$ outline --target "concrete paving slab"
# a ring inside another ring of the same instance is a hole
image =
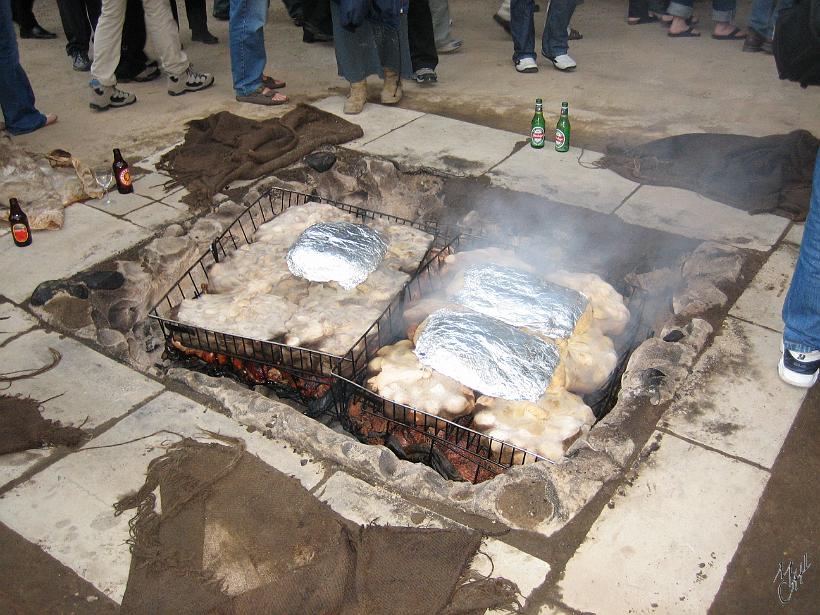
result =
[[[166,190],[165,185],[170,179],[167,175],[154,172],[143,176],[133,182],[134,189],[134,193],[153,200],[159,200],[168,195],[183,188],[178,185]]]
[[[494,538],[484,538],[478,553],[469,567],[483,576],[502,577],[516,583],[525,600],[538,587],[544,582],[550,570],[549,564]],[[485,615],[497,615],[510,612],[505,610],[488,610]]]
[[[804,224],[800,223],[794,223],[788,232],[785,238],[785,241],[796,245],[801,245],[804,231]]]
[[[38,321],[24,311],[7,302],[2,302],[0,305],[0,345],[4,344],[10,338],[34,327],[38,326]]]
[[[185,218],[185,213],[175,208],[159,202],[154,202],[130,213],[125,218],[135,224],[154,231]]]
[[[372,154],[387,157],[403,165],[414,168],[421,167],[436,169],[455,176],[479,176],[498,164],[512,153],[516,144],[524,140],[525,136],[435,115],[426,115],[356,149]]]
[[[724,323],[712,346],[706,350],[694,367],[692,375],[662,418],[661,425],[675,433],[771,469],[807,391],[781,382],[777,372],[780,334],[728,317]]]
[[[44,449],[37,449],[8,454],[0,456],[0,489],[9,483],[9,482],[18,478],[42,459],[47,458],[53,450],[46,448]]]
[[[53,359],[49,349],[53,347],[60,355],[59,363],[52,369],[36,376],[15,381],[3,392],[7,395],[23,395],[42,402],[42,414],[46,419],[59,420],[62,424],[92,429],[106,422],[123,415],[130,409],[163,389],[162,385],[123,365],[116,362],[72,339],[40,330],[35,330],[16,339],[0,349],[0,362],[5,372],[36,370],[51,363]]]
[[[186,212],[189,210],[189,205],[181,200],[189,194],[188,190],[183,188],[167,195],[162,198],[161,202],[178,210]]]
[[[784,243],[772,254],[730,310],[729,314],[762,326],[782,332],[784,327],[781,315],[782,309],[795,267],[799,249],[793,245]]]
[[[314,106],[327,112],[332,113],[360,126],[364,134],[362,138],[345,143],[343,147],[351,149],[360,149],[362,145],[374,140],[424,115],[422,112],[415,111],[373,103],[366,104],[362,113],[355,115],[347,115],[343,113],[345,97],[339,96],[332,96],[313,103]]]
[[[750,215],[743,211],[704,197],[694,192],[675,188],[643,185],[617,211],[617,215],[629,223],[703,240],[712,240],[748,249],[767,251],[776,243],[789,224],[788,219],[768,214]]]
[[[545,197],[550,200],[611,214],[639,185],[607,169],[589,168],[578,163],[582,150],[575,148],[566,153],[557,153],[551,147],[538,150],[526,146],[489,171],[488,175],[493,185]],[[583,152],[582,162],[587,166],[602,157],[599,152]]]
[[[131,247],[152,234],[148,230],[109,215],[86,205],[76,204],[68,209],[64,227],[58,231],[34,232],[32,245],[26,248],[25,258],[20,258],[19,249],[9,242],[0,248],[0,271],[14,271],[14,276],[4,276],[2,294],[16,302],[20,303],[26,300],[40,282],[63,278],[87,268]]]
[[[768,473],[671,436],[657,433],[643,453],[650,456],[638,469],[637,477],[615,497],[594,524],[585,540],[569,562],[560,585],[564,603],[577,610],[615,615],[641,613],[701,614],[706,612],[719,588],[727,567],[752,516],[768,479]],[[649,446],[658,449],[650,454]]]
[[[109,193],[111,203],[106,205],[106,198],[94,199],[86,201],[85,205],[89,206],[112,215],[123,216],[150,203],[153,199],[135,193],[127,194],[120,194],[114,187]]]
[[[269,440],[260,434],[250,434],[227,417],[208,410],[199,404],[175,393],[165,393],[147,404],[86,445],[87,450],[74,452],[0,498],[0,520],[75,571],[117,602],[121,601],[128,578],[130,555],[127,541],[130,512],[118,517],[114,517],[113,504],[124,495],[142,486],[147,467],[152,459],[163,454],[168,445],[178,440],[180,435],[194,437],[202,435],[203,429],[229,436],[242,437],[251,453],[257,455],[265,462],[298,479],[308,488],[315,486],[324,472],[320,465],[312,463],[301,466],[301,456],[281,443]],[[121,445],[136,438],[144,438]],[[90,448],[113,445],[108,448]]]

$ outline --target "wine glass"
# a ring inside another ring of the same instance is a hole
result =
[[[104,191],[104,195],[106,198],[105,205],[111,205],[109,189],[113,183],[113,170],[107,166],[94,169],[93,172],[96,182]]]

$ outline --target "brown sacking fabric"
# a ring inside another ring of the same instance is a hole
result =
[[[189,122],[185,140],[181,145],[164,155],[157,166],[169,172],[176,182],[187,187],[198,203],[210,203],[211,197],[233,181],[258,179],[291,164],[324,145],[337,145],[362,137],[362,128],[334,115],[308,105],[301,104],[280,118],[254,120],[237,116],[228,112],[221,112],[202,119]]]
[[[797,130],[790,133],[757,137],[742,135],[702,133],[677,135],[632,147],[608,145],[606,155],[594,164],[603,168],[608,168],[628,179],[644,184],[677,187],[697,192],[707,197],[753,214],[770,213],[800,221],[805,219],[808,213],[813,171],[820,141],[807,131]]]
[[[443,612],[455,594],[461,596],[460,580],[480,545],[481,535],[473,531],[359,526],[344,519],[304,489],[300,483],[245,452],[241,441],[233,440],[227,446],[184,440],[150,464],[146,483],[140,491],[117,504],[118,513],[136,507],[139,513],[131,522],[133,540],[131,569],[121,609],[122,614],[216,615],[313,614],[368,615],[379,612],[394,615],[425,615]],[[513,603],[509,583],[496,590],[496,580],[481,580],[491,599],[504,604]],[[154,491],[159,487],[162,513],[154,512]]]
[[[39,402],[29,398],[0,395],[0,455],[51,446],[63,446],[74,447],[79,445],[84,439],[84,433],[81,429],[73,427],[63,427],[57,422],[45,419],[41,415],[39,409]]]

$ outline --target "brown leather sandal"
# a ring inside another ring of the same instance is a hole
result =
[[[263,85],[256,91],[244,96],[236,95],[236,101],[267,106],[275,106],[289,103],[289,98],[285,95]]]

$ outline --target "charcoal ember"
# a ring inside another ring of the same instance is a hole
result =
[[[416,331],[416,355],[423,364],[483,394],[504,399],[537,401],[549,387],[560,362],[559,350],[555,344],[529,335],[507,324],[490,317],[472,312],[460,312],[444,308],[432,313]]]
[[[364,282],[367,278],[379,265],[387,250],[387,246],[377,231],[363,225],[343,221],[337,222],[317,223],[307,228],[294,242],[287,255],[287,264],[291,274],[316,282],[336,281],[346,290],[352,289]]]
[[[314,152],[305,156],[304,160],[307,165],[318,172],[323,173],[331,169],[336,162],[337,158],[334,153],[330,152],[318,151],[320,152]]]

